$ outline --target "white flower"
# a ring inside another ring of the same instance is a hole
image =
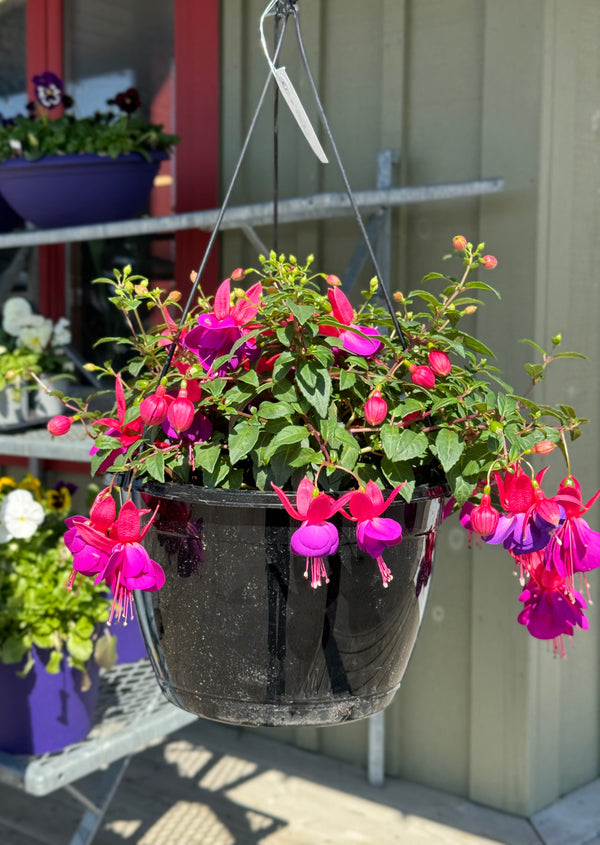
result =
[[[32,308],[28,300],[22,297],[12,297],[7,300],[3,307],[2,327],[5,332],[12,336],[18,336],[20,332],[22,321],[33,314]]]
[[[18,339],[18,345],[26,347],[34,352],[41,353],[47,348],[52,336],[53,326],[52,321],[34,314],[35,319],[28,320],[28,323],[22,326],[19,332]]]
[[[71,342],[70,322],[66,317],[61,317],[54,326],[52,338],[52,346],[57,347],[65,346]]]
[[[35,499],[29,490],[18,489],[9,493],[5,498],[0,507],[0,542],[6,542],[14,538],[21,539],[26,539],[31,537],[44,520],[44,509]]]

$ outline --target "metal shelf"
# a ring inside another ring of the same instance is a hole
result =
[[[145,218],[107,223],[42,230],[31,230],[0,235],[0,249],[113,238],[194,229],[212,231],[219,215],[218,208],[163,217]],[[456,198],[470,197],[501,192],[504,188],[504,180],[499,178],[465,182],[357,191],[354,195],[358,206],[365,210]],[[344,192],[314,195],[280,200],[278,204],[279,223],[289,223],[333,217],[348,216],[353,213],[348,197]],[[221,226],[222,231],[272,224],[273,206],[272,201],[234,207],[226,211]]]
[[[34,796],[46,795],[117,761],[141,750],[151,742],[185,726],[196,720],[196,716],[180,709],[168,702],[160,690],[149,661],[145,659],[132,663],[118,665],[101,675],[100,692],[93,729],[84,741],[67,747],[59,752],[37,756],[19,756],[0,752],[0,781],[21,789]]]

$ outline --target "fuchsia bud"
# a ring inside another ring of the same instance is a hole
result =
[[[465,250],[467,246],[467,241],[465,237],[461,235],[458,235],[453,238],[452,242],[454,247],[457,251],[461,252]]]
[[[490,495],[486,493],[482,497],[481,502],[478,506],[474,507],[470,514],[471,530],[475,533],[484,537],[491,535],[496,529],[499,519],[499,512],[491,506]]]
[[[424,365],[418,366],[411,364],[409,367],[412,382],[417,385],[431,390],[435,385],[435,377],[434,373],[429,367]]]
[[[190,428],[194,419],[195,410],[193,404],[187,397],[186,382],[182,382],[182,386],[176,399],[170,405],[168,412],[168,418],[171,425],[177,433],[181,433]]]
[[[245,276],[245,270],[242,268],[236,268],[231,274],[231,280],[234,282],[239,282],[243,280]]]
[[[486,255],[481,258],[481,263],[485,269],[494,269],[498,263],[497,258],[491,255]]]
[[[555,448],[555,444],[548,440],[544,440],[539,442],[532,448],[532,452],[543,455],[546,455],[552,452]]]
[[[47,430],[54,436],[60,436],[65,434],[71,429],[72,419],[64,415],[57,415],[49,420],[47,424]]]
[[[336,287],[341,286],[341,281],[338,276],[331,274],[326,277],[326,282],[328,285]]]
[[[168,400],[165,397],[166,389],[163,385],[159,385],[155,393],[145,398],[140,405],[140,415],[146,425],[159,425],[167,419],[169,408]]]
[[[379,390],[375,390],[365,404],[364,411],[364,415],[366,422],[370,425],[375,426],[381,424],[384,420],[387,414],[388,408],[387,404]]]
[[[429,366],[435,375],[442,377],[449,375],[451,371],[452,367],[450,359],[446,353],[440,350],[430,350],[428,357]]]

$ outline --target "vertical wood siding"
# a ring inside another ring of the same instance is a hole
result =
[[[502,303],[491,302],[476,313],[471,329],[499,352],[499,363],[518,392],[526,388],[522,365],[530,357],[520,338],[532,337],[543,345],[562,330],[565,348],[586,352],[591,362],[558,362],[543,390],[545,399],[567,401],[593,420],[572,450],[573,468],[590,497],[600,486],[598,381],[600,288],[595,247],[600,223],[600,8],[594,0],[529,0],[339,0],[301,0],[298,5],[310,61],[353,188],[375,187],[377,151],[391,147],[400,153],[394,184],[429,184],[501,176],[507,181],[502,195],[415,205],[393,212],[391,289],[416,287],[424,273],[441,267],[451,236],[461,233],[476,242],[484,238],[501,263],[490,281],[502,291]],[[547,644],[532,640],[517,622],[519,585],[505,553],[468,547],[464,531],[451,520],[440,531],[434,580],[421,635],[402,687],[386,714],[387,773],[454,792],[505,810],[528,814],[599,774],[600,617],[590,608],[590,630],[566,645],[568,660],[556,660]],[[222,92],[223,186],[228,180],[267,71],[258,38],[258,20],[266,0],[222,0],[223,40]],[[351,219],[282,227],[279,249],[303,257],[312,251],[316,268],[341,274],[359,240]],[[280,122],[281,196],[292,196],[343,189],[334,165],[320,166],[282,105]],[[362,765],[367,759],[367,726],[365,722],[325,729],[277,729],[275,737]],[[270,199],[272,190],[272,108],[267,104],[233,201],[241,203]],[[223,272],[257,263],[254,251],[238,233],[224,237]],[[316,125],[316,115],[290,30],[282,59]],[[588,521],[598,531],[600,518],[593,510]],[[272,233],[265,227],[259,233],[269,247]],[[598,578],[589,579],[598,600]]]

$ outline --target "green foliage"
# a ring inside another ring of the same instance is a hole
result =
[[[206,371],[195,353],[178,342],[173,320],[167,321],[167,306],[178,308],[177,297],[149,289],[147,280],[132,275],[131,268],[115,273],[115,280],[96,280],[111,285],[111,299],[130,319],[132,329],[142,308],[160,309],[165,321],[149,332],[135,329],[128,371],[121,374],[130,421],[139,413],[139,403],[162,384],[174,396],[182,384],[182,372],[196,382],[201,397],[194,401],[196,411],[205,416],[213,430],[209,441],[191,446],[185,437],[168,439],[160,426],[150,429],[112,465],[148,477],[230,488],[269,489],[272,482],[292,489],[305,474],[326,490],[352,489],[372,479],[382,488],[404,483],[402,495],[409,499],[417,483],[446,483],[460,505],[493,471],[512,464],[543,440],[559,441],[568,434],[576,438],[582,421],[569,405],[538,405],[531,395],[517,396],[493,363],[494,355],[485,343],[463,328],[463,322],[480,304],[465,292],[498,295],[490,285],[469,277],[483,262],[478,250],[469,246],[461,257],[465,268],[459,280],[439,273],[428,274],[422,285],[432,280],[442,293],[423,289],[395,296],[405,347],[388,312],[374,297],[375,284],[371,286],[358,313],[335,307],[336,296],[324,283],[328,276],[311,273],[311,258],[305,264],[271,253],[254,272],[262,282],[262,297],[238,324],[239,337]],[[410,377],[416,367],[428,367],[432,350],[448,354],[452,369],[437,374],[433,385],[422,386]],[[554,337],[550,353],[535,343],[530,344],[540,360],[526,367],[535,385],[553,359],[578,355],[559,351],[560,337]],[[106,439],[106,424],[95,425],[94,415],[84,414],[99,450],[94,466],[108,459],[118,445],[118,435]],[[345,348],[346,340],[368,337],[376,329],[382,347],[372,356]],[[366,420],[365,405],[376,390],[388,407],[384,419],[376,423]],[[214,314],[212,300],[201,293],[185,324],[186,331],[196,326],[199,314]],[[166,335],[175,340],[176,365],[163,372],[168,347],[156,343]],[[231,290],[230,310],[248,306],[245,291]],[[105,375],[116,375],[109,365],[98,370]]]
[[[13,538],[0,543],[0,660],[7,664],[23,664],[20,673],[25,675],[33,667],[32,652],[33,645],[51,652],[45,671],[57,673],[65,656],[69,664],[82,672],[84,689],[88,679],[85,665],[93,656],[99,628],[108,618],[108,603],[105,585],[95,586],[92,579],[84,578],[71,590],[66,588],[72,569],[72,558],[63,541],[64,523],[70,501],[67,490],[60,491],[59,498],[42,489],[36,479],[29,476],[18,486],[30,490],[44,508],[44,519],[33,535],[27,538]],[[12,478],[1,478],[0,483],[0,502],[16,487]]]

